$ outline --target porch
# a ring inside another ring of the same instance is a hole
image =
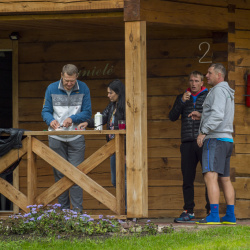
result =
[[[250,112],[245,106],[245,85],[244,76],[250,69],[250,60],[249,46],[250,32],[249,22],[250,1],[196,0],[173,1],[147,0],[110,0],[73,2],[68,0],[43,2],[23,0],[25,1],[3,1],[0,7],[0,51],[12,50],[12,105],[12,127],[27,129],[31,131],[41,131],[47,128],[40,115],[45,89],[52,82],[58,80],[62,66],[70,62],[76,64],[81,71],[81,79],[87,83],[91,92],[93,114],[103,109],[107,103],[105,92],[106,84],[115,78],[121,79],[126,85],[127,140],[128,216],[135,217],[177,217],[182,210],[183,202],[181,187],[182,183],[180,167],[180,120],[172,124],[167,117],[176,96],[186,88],[187,78],[192,69],[205,73],[210,62],[220,62],[227,66],[230,86],[236,90],[235,145],[232,161],[232,178],[236,193],[236,213],[238,218],[250,218],[250,195],[248,191],[250,171],[248,165],[250,158],[249,136]],[[198,166],[195,187],[196,214],[202,217],[204,213],[204,183],[200,169]],[[14,174],[14,186],[23,193],[27,182],[26,163],[22,162],[20,168]],[[52,183],[52,175],[46,175],[40,171],[37,178],[42,181],[37,189],[41,193],[47,188],[46,183]],[[90,149],[86,154],[92,154],[103,141],[94,139],[89,134]],[[103,207],[89,198],[89,210],[96,208],[103,212]],[[14,31],[19,32],[21,39],[14,41],[9,40],[8,35]],[[99,172],[92,174],[98,177]],[[41,163],[37,161],[38,169]],[[105,183],[108,189],[110,184]]]

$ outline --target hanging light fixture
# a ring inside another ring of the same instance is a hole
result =
[[[9,36],[10,39],[13,40],[19,40],[21,37],[19,33],[17,32],[12,32]]]

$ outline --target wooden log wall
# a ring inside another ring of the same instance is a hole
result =
[[[236,193],[236,214],[237,218],[250,218],[250,170],[249,166],[250,156],[250,134],[249,130],[250,122],[250,108],[246,107],[245,103],[246,87],[246,75],[250,73],[250,48],[249,44],[250,34],[250,27],[249,23],[250,19],[249,15],[250,7],[249,1],[233,1],[233,5],[231,9],[231,18],[229,24],[229,31],[228,35],[229,43],[229,53],[228,57],[229,77],[231,86],[235,86],[235,118],[234,122],[235,130],[235,153],[231,161],[231,166],[235,173],[235,179],[234,186]]]

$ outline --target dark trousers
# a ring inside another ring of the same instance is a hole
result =
[[[181,154],[181,167],[183,178],[183,189],[184,205],[183,209],[188,211],[188,213],[193,213],[194,207],[195,207],[194,198],[194,182],[196,174],[196,169],[198,162],[202,163],[202,148],[199,148],[197,144],[196,139],[195,141],[182,143],[180,148]],[[207,188],[206,191],[205,195],[207,204],[206,205],[207,213],[209,212],[210,208],[210,206],[207,194]]]

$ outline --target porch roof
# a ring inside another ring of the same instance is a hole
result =
[[[210,2],[201,1],[201,3],[181,2],[154,0],[110,0],[88,1],[74,1],[68,0],[52,1],[24,0],[16,1],[12,0],[8,1],[3,0],[0,6],[0,30],[8,29],[12,28],[17,30],[28,29],[33,27],[38,28],[65,27],[75,25],[80,25],[87,22],[91,24],[102,25],[116,25],[118,18],[120,26],[125,21],[147,21],[147,23],[160,23],[172,27],[182,27],[196,29],[219,30],[227,30],[230,19],[230,13],[234,11],[235,6],[228,5],[225,1],[218,1],[217,5]],[[89,21],[82,21],[86,19]],[[105,18],[105,24],[103,21]]]

